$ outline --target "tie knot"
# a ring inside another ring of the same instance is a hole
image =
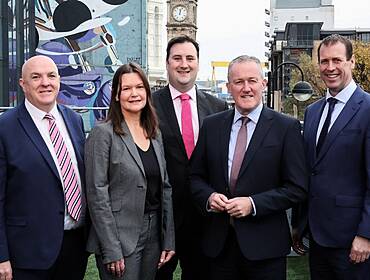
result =
[[[48,113],[43,117],[46,119],[51,120],[55,120],[55,119],[53,115],[49,113]]]
[[[186,101],[190,99],[190,96],[186,93],[182,93],[180,96],[181,101]]]
[[[327,99],[327,101],[329,104],[330,105],[335,105],[336,104],[338,100],[335,98],[331,97]]]
[[[248,117],[244,116],[240,118],[240,119],[242,123],[241,125],[244,126],[248,123],[249,119]]]

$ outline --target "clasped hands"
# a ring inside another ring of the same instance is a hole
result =
[[[229,199],[224,195],[220,193],[212,193],[208,200],[208,205],[210,210],[214,212],[226,212],[232,217],[236,218],[240,218],[245,217],[249,215],[253,212],[253,208],[252,203],[249,197],[237,197]]]

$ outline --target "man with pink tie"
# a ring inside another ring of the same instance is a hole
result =
[[[60,85],[60,77],[55,63],[47,56],[35,56],[26,61],[22,68],[21,86],[25,95],[25,101],[15,108],[1,115],[0,120],[0,280],[49,280],[66,279],[83,280],[88,256],[85,250],[85,226],[86,206],[83,189],[84,181],[83,148],[85,139],[82,118],[71,110],[61,105],[57,105],[56,100]]]
[[[176,244],[176,255],[157,272],[156,280],[163,280],[172,279],[172,275],[179,260],[182,271],[182,279],[188,280],[207,279],[207,261],[201,252],[200,237],[200,231],[202,223],[201,217],[194,207],[189,188],[190,184],[189,175],[189,160],[198,138],[199,129],[204,119],[207,115],[213,114],[227,109],[227,103],[197,89],[195,82],[199,67],[199,44],[191,38],[186,36],[172,38],[168,43],[166,62],[169,84],[153,94],[153,100],[159,119],[164,144],[167,169],[172,189]]]

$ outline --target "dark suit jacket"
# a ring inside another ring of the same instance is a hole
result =
[[[160,128],[163,138],[167,168],[172,189],[172,193],[174,208],[175,229],[179,229],[186,219],[188,224],[195,222],[196,213],[195,209],[192,205],[189,187],[190,183],[189,178],[189,161],[187,157],[180,129],[177,120],[170,92],[169,87],[168,86],[159,90],[153,94],[153,100],[159,120]],[[207,116],[227,109],[227,103],[201,91],[197,89],[197,103],[199,123],[200,128],[204,118]]]
[[[325,103],[325,97],[308,107],[305,114],[304,131],[304,144],[311,175],[310,177],[308,206],[303,205],[297,218],[299,232],[302,233],[306,226],[308,218],[312,236],[316,242],[322,246],[340,248],[349,248],[355,236],[358,235],[370,239],[370,96],[358,87],[343,109],[330,130],[318,156],[316,156],[316,137],[318,126]]]
[[[54,263],[59,253],[63,239],[64,227],[64,212],[65,208],[63,187],[51,155],[43,139],[23,103],[17,107],[3,114],[0,118],[0,262],[10,260],[13,267],[28,269],[47,269]],[[83,127],[82,118],[71,110],[58,104],[58,108],[62,115],[70,136],[75,152],[82,182],[84,179],[83,150],[85,137]]]
[[[306,197],[307,180],[302,138],[298,121],[264,107],[258,122],[244,158],[236,185],[236,190],[234,195],[229,194],[228,163],[228,150],[231,128],[235,110],[231,110],[217,114],[205,119],[201,130],[199,139],[191,161],[191,190],[199,208],[207,218],[203,239],[203,249],[208,256],[215,257],[219,255],[224,246],[228,232],[230,220],[227,213],[216,213],[207,211],[206,206],[208,199],[213,192],[221,193],[229,197],[244,197],[251,196],[256,206],[256,215],[233,220],[240,249],[246,258],[252,260],[259,260],[284,256],[290,252],[291,238],[285,210]]]

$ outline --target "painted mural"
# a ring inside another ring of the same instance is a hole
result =
[[[146,0],[66,0],[36,0],[35,13],[38,44],[36,52],[50,57],[57,63],[61,77],[61,90],[58,97],[58,103],[80,107],[105,107],[109,105],[110,100],[111,80],[114,72],[118,66],[131,61],[139,63],[145,70],[146,62],[146,11]],[[105,118],[106,110],[93,110],[89,118],[91,122]]]

